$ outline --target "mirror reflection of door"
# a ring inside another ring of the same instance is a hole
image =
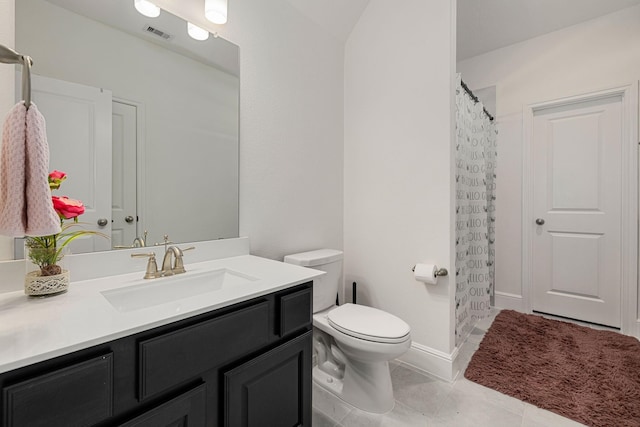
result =
[[[54,194],[80,200],[85,204],[85,213],[78,218],[83,229],[98,231],[111,237],[112,149],[111,135],[112,131],[112,95],[110,91],[32,74],[32,100],[46,119],[47,137],[50,149],[50,170],[59,170],[67,173],[67,178],[59,190]],[[111,249],[111,239],[95,236],[83,236],[70,243],[71,253],[81,253]],[[17,82],[22,77],[17,76]]]
[[[137,236],[141,235],[137,228],[139,219],[137,209],[137,178],[136,174],[137,168],[137,107],[122,101],[113,100],[112,106],[112,220],[111,243],[113,247],[132,245]]]

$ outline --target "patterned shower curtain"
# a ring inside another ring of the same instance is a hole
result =
[[[456,345],[460,344],[467,336],[475,323],[486,316],[489,312],[494,283],[494,274],[495,208],[496,127],[483,111],[482,103],[474,101],[461,85],[461,77],[458,73],[456,93],[456,246]]]

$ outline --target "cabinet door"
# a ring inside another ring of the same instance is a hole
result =
[[[309,331],[250,361],[224,374],[224,426],[229,427],[260,427],[267,426],[280,427],[311,426],[311,356],[312,332]]]
[[[55,426],[76,427],[90,426],[112,416],[113,376],[113,354],[109,353],[104,355],[26,380],[3,389],[4,411],[4,421],[2,425],[8,427],[51,427]]]
[[[206,386],[203,384],[167,402],[120,426],[122,427],[205,427],[205,410]]]

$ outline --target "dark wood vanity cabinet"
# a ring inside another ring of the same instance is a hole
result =
[[[2,427],[114,426],[133,427],[265,426],[276,427],[311,426],[312,287],[310,282],[283,290],[35,364],[1,374],[2,403],[0,417]]]
[[[311,367],[311,338],[312,332],[308,332],[248,362],[228,371],[224,375],[224,427],[304,426],[310,426],[311,406],[305,403],[311,401],[310,373]]]

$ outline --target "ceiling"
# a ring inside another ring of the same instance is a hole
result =
[[[237,46],[221,38],[211,37],[205,41],[195,41],[187,35],[185,21],[170,13],[162,13],[156,18],[147,18],[136,11],[133,6],[133,2],[129,0],[90,1],[82,0],[48,0],[48,2],[148,41],[159,45],[163,47],[225,71],[237,76],[239,75],[239,54]],[[172,36],[167,40],[163,39],[145,29],[150,26]]]
[[[458,60],[462,60],[554,31],[599,17],[622,9],[640,4],[640,0],[457,0],[457,52]],[[369,4],[369,0],[285,0],[294,8],[339,40],[345,42],[363,12]]]
[[[582,22],[625,8],[640,4],[640,0],[457,0],[457,52],[458,60],[465,59]],[[300,13],[319,25],[322,29],[341,42],[345,42],[360,17],[368,5],[370,0],[284,0]],[[198,16],[203,7],[204,0],[183,0],[182,8],[193,10],[193,16]],[[231,3],[239,0],[229,0],[231,14],[233,10]]]
[[[285,0],[289,3],[301,13],[311,19],[322,27],[329,33],[342,42],[345,42],[362,13],[368,4],[370,0]]]
[[[640,0],[457,0],[457,60],[462,60],[563,28],[593,19],[629,7],[640,4]]]

